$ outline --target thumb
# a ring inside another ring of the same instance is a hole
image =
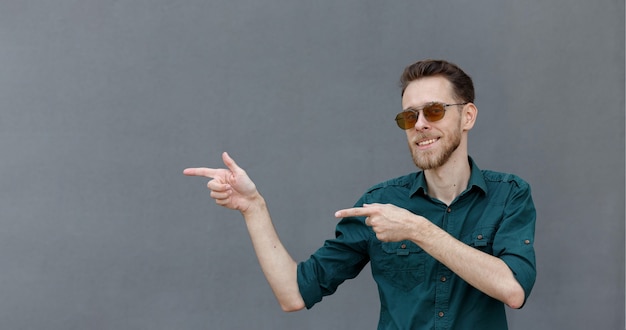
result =
[[[224,164],[228,167],[231,172],[235,173],[239,173],[242,171],[243,171],[236,163],[228,154],[227,152],[223,152],[222,157]]]

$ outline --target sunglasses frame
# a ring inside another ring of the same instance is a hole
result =
[[[397,114],[395,120],[399,128],[406,130],[414,127],[419,117],[419,111],[421,110],[425,119],[429,122],[435,122],[441,120],[445,115],[446,107],[453,106],[465,105],[470,102],[459,103],[453,104],[449,104],[438,102],[430,102],[424,106],[420,109],[408,109],[401,112]],[[442,112],[441,117],[434,119],[429,119],[434,114],[427,114],[427,112],[432,112],[429,110],[433,107],[441,107]],[[412,113],[413,115],[408,118],[405,114]]]

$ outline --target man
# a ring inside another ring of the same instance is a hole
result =
[[[468,154],[467,146],[468,134],[477,118],[472,79],[457,66],[443,60],[423,60],[408,66],[401,77],[403,111],[396,116],[397,125],[405,131],[414,162],[421,171],[387,181],[370,188],[352,208],[337,211],[335,216],[342,219],[336,227],[336,238],[328,240],[311,258],[298,264],[290,256],[281,243],[274,229],[264,200],[247,174],[224,152],[223,159],[227,169],[187,168],[183,174],[213,178],[207,185],[217,204],[240,211],[244,218],[262,269],[283,310],[294,311],[311,307],[326,295],[332,294],[343,281],[355,277],[369,261],[373,276],[379,288],[381,307],[378,329],[507,329],[504,305],[517,309],[523,306],[534,284],[536,273],[534,248],[535,212],[529,185],[516,175],[480,170]]]

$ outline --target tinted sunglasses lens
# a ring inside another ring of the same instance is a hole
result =
[[[430,122],[434,122],[440,120],[444,117],[445,111],[444,105],[442,104],[435,103],[427,106],[423,108],[423,113],[426,119]]]
[[[417,120],[416,114],[413,112],[409,111],[405,111],[398,114],[395,119],[398,126],[399,127],[404,130],[408,129],[414,126]]]

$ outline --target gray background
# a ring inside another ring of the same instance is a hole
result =
[[[378,297],[368,269],[308,312],[281,313],[259,268],[240,215],[213,205],[203,179],[183,177],[181,169],[191,166],[221,166],[220,152],[227,150],[245,168],[268,200],[279,234],[295,259],[302,261],[334,233],[334,210],[351,206],[366,188],[382,180],[414,171],[403,133],[392,120],[401,107],[397,80],[404,66],[422,57],[446,58],[461,65],[475,80],[480,117],[470,136],[470,152],[480,167],[516,173],[531,183],[538,213],[537,232],[538,277],[533,293],[523,310],[509,310],[511,329],[624,329],[624,2],[615,0],[447,1],[264,1],[68,0],[46,1],[4,0],[0,4],[0,216],[0,328],[13,329],[374,329],[378,318]]]

